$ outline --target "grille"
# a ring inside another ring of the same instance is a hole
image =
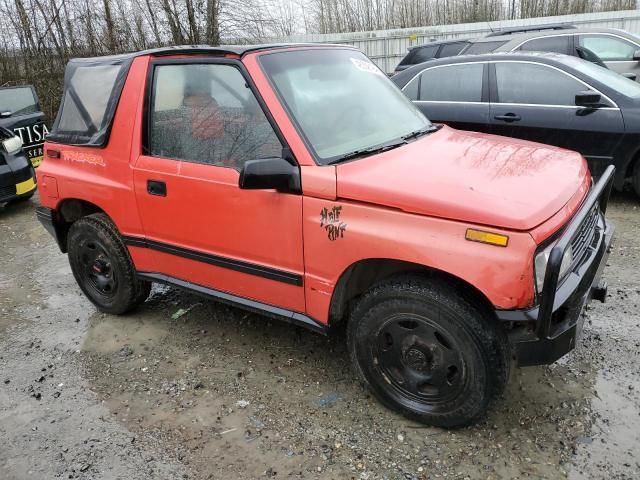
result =
[[[589,247],[594,246],[597,242],[598,238],[597,233],[597,225],[600,212],[597,203],[580,226],[578,232],[570,244],[573,259],[571,271],[583,264],[589,254]]]
[[[16,193],[16,189],[15,185],[8,185],[10,186],[0,187],[0,199],[7,197],[14,196]]]

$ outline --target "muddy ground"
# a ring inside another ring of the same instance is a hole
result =
[[[608,304],[592,304],[578,349],[553,366],[515,370],[505,396],[482,424],[454,432],[420,426],[384,409],[357,384],[350,369],[343,337],[328,338],[199,298],[174,289],[155,286],[150,300],[136,312],[120,318],[99,313],[82,295],[72,276],[66,259],[34,217],[35,200],[0,210],[0,479],[251,479],[255,478],[416,479],[438,478],[505,479],[517,478],[622,479],[640,478],[640,201],[627,193],[614,196],[608,213],[617,225],[617,240],[605,273],[610,285]]]

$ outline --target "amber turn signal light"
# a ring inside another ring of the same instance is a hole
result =
[[[504,247],[508,245],[509,236],[473,229],[467,229],[465,236],[466,240],[484,243]]]

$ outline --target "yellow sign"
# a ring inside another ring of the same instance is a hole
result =
[[[41,163],[43,159],[43,156],[42,155],[35,157],[31,158],[31,162],[34,168],[37,168]]]

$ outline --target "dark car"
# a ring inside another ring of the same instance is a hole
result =
[[[640,37],[623,30],[608,28],[582,28],[574,25],[560,24],[532,26],[500,30],[478,39],[472,40],[467,48],[460,52],[465,55],[504,52],[534,51],[560,53],[574,56],[605,65],[610,69],[636,80],[640,71]]]
[[[612,71],[576,57],[550,53],[497,53],[493,54],[460,56],[419,64],[391,78],[428,118],[457,128],[498,134],[555,145],[580,152],[585,156],[594,176],[599,176],[610,163],[616,166],[615,188],[621,189],[626,180],[631,180],[636,191],[640,196],[640,85]]]
[[[401,72],[414,65],[437,58],[444,58],[458,55],[462,50],[470,45],[469,39],[455,39],[453,40],[447,40],[431,42],[418,46],[410,47],[408,52],[395,69],[395,73]]]
[[[30,162],[22,150],[22,141],[8,129],[0,127],[0,203],[13,202],[30,199],[36,191],[35,172]]]
[[[41,110],[36,91],[32,85],[0,88],[0,127],[4,127],[12,131],[22,139],[24,152],[36,168],[43,159],[43,145],[45,136],[49,132],[44,122],[45,116]]]

